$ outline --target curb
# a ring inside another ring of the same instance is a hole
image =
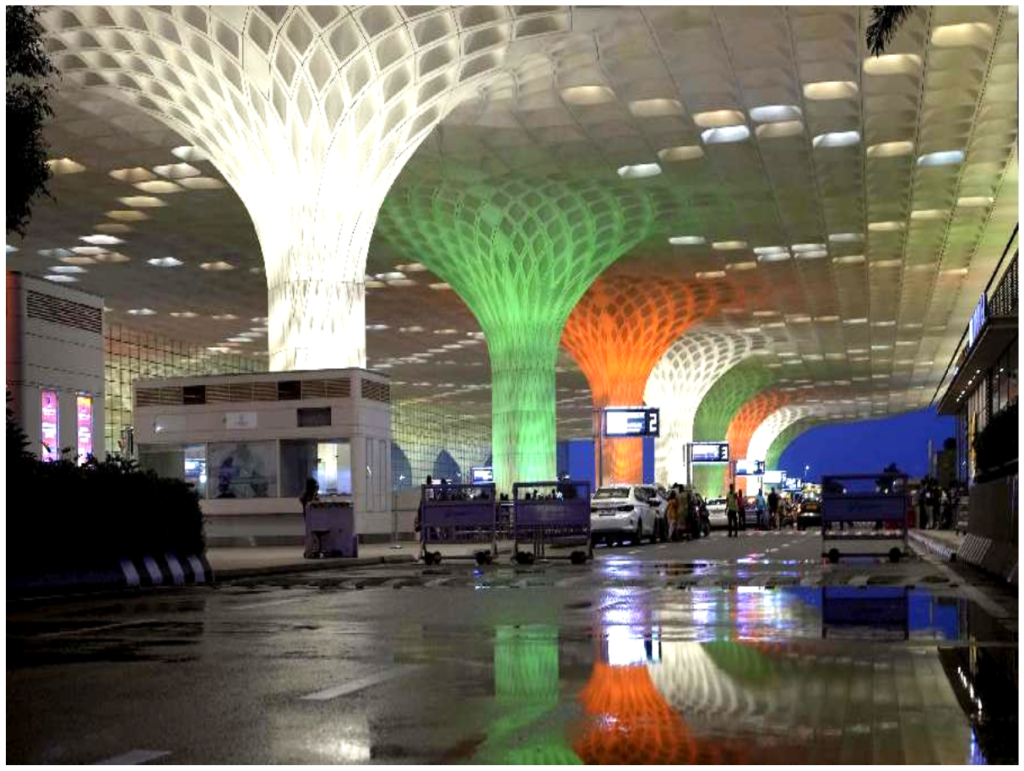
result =
[[[915,546],[936,556],[945,561],[955,561],[957,558],[957,550],[918,532],[911,531],[907,533],[909,541]]]
[[[378,557],[352,558],[331,558],[310,560],[294,563],[243,568],[218,569],[214,571],[214,582],[253,577],[359,567],[388,564],[411,564],[417,561],[412,554],[406,555],[389,555]]]

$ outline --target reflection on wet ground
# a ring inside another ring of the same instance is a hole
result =
[[[92,615],[72,606],[8,617],[8,760],[12,762],[93,762],[137,747],[171,753],[156,762],[481,763],[1015,763],[1017,759],[1017,617],[995,617],[989,601],[975,602],[949,580],[925,582],[933,567],[918,565],[913,575],[879,566],[861,577],[890,575],[898,585],[871,585],[851,573],[831,577],[800,572],[825,586],[735,585],[735,573],[715,587],[680,583],[713,565],[652,564],[618,560],[599,569],[453,569],[294,577],[94,605]]]

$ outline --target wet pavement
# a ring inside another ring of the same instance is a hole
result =
[[[437,566],[393,565],[255,578],[208,587],[52,603],[7,603],[7,762],[92,763],[109,760],[158,763],[690,763],[1012,763],[1017,761],[1017,605],[1014,593],[927,557],[896,564],[864,560],[822,565],[819,538],[795,533],[748,533],[736,539],[605,549],[586,567],[556,561],[518,568],[503,560],[485,568],[450,559]]]

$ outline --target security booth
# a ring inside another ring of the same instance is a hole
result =
[[[316,480],[321,504],[331,502],[337,515],[348,505],[355,536],[361,541],[386,541],[391,535],[391,396],[388,376],[361,369],[345,369],[229,375],[134,381],[133,392],[136,419],[135,438],[140,466],[192,483],[201,500],[208,545],[301,545],[308,539],[301,501],[308,479]],[[338,521],[324,532],[344,530]],[[316,553],[340,550],[335,545]]]

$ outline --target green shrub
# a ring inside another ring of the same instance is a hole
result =
[[[8,573],[32,573],[110,565],[120,559],[162,555],[167,551],[182,556],[204,552],[202,512],[195,491],[183,481],[158,477],[155,472],[141,470],[133,461],[115,457],[99,463],[94,458],[79,467],[67,450],[59,461],[43,463],[25,449],[24,435],[8,413],[8,490],[7,507]]]

